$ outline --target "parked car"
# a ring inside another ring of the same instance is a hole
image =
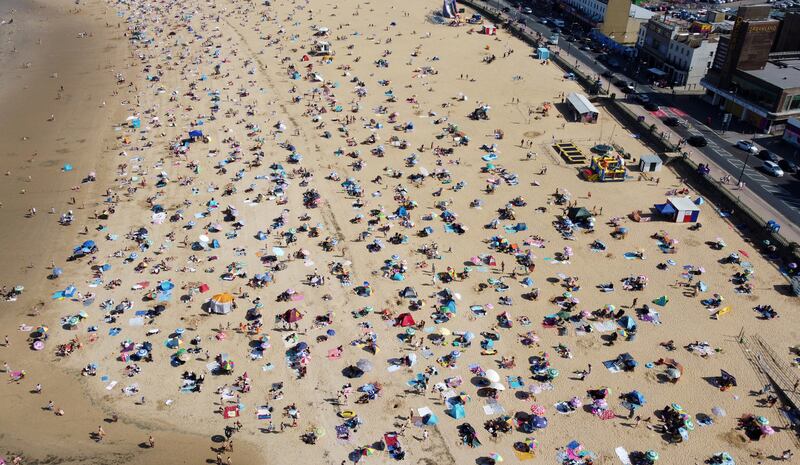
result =
[[[765,172],[773,176],[778,177],[782,177],[784,174],[783,170],[779,167],[777,163],[770,161],[764,161],[762,168]]]
[[[633,83],[629,83],[629,82],[623,85],[621,89],[623,93],[630,93],[635,91],[635,87]]]
[[[679,119],[675,117],[668,117],[663,120],[664,124],[669,127],[674,127],[679,125],[680,123]]]
[[[796,164],[790,161],[785,159],[781,159],[778,163],[778,165],[785,173],[790,174],[794,174],[798,173],[798,168]]]
[[[759,150],[755,143],[749,140],[739,140],[736,144],[737,147],[745,151],[747,151],[754,154],[758,152]]]
[[[652,112],[660,110],[659,105],[651,101],[650,101],[643,103],[643,107],[647,110]]]
[[[759,152],[758,155],[759,158],[766,161],[770,161],[774,163],[778,163],[780,159],[778,156],[768,150],[764,149]]]
[[[603,77],[607,78],[611,78],[615,75],[614,74],[613,72],[609,70],[606,70],[601,73],[602,78]]]
[[[704,147],[708,144],[706,139],[702,136],[698,135],[694,135],[687,138],[687,143],[695,147]]]
[[[636,94],[635,97],[640,103],[644,104],[650,102],[650,98],[648,95],[644,94]]]

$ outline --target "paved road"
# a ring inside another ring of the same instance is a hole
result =
[[[671,129],[683,139],[693,135],[702,135],[708,142],[708,146],[703,148],[689,147],[688,152],[699,151],[733,177],[734,185],[741,175],[747,189],[755,194],[795,225],[800,225],[800,183],[795,176],[787,175],[781,178],[776,178],[761,171],[762,160],[752,154],[748,159],[747,153],[736,147],[731,140],[727,140],[690,115],[675,107],[664,105],[658,112],[649,112],[653,117],[661,119],[671,116],[689,123]],[[663,104],[666,97],[661,97],[661,103],[658,97],[651,94],[655,102]],[[721,178],[725,173],[712,173],[712,177]],[[638,104],[629,104],[629,107],[634,107]],[[747,167],[742,171],[746,163]],[[638,112],[642,113],[641,107]]]
[[[673,116],[685,121],[687,125],[670,129],[681,138],[686,138],[691,135],[702,135],[708,140],[708,146],[701,148],[692,147],[690,151],[699,151],[727,172],[710,174],[716,178],[729,174],[736,182],[741,174],[746,188],[795,225],[800,225],[800,181],[792,175],[776,178],[765,174],[755,167],[760,167],[762,163],[756,156],[751,156],[742,176],[742,169],[745,165],[746,153],[734,146],[702,123],[679,109],[668,105],[669,96],[656,92],[649,93],[656,103],[666,105],[657,112],[647,112],[636,103],[628,102],[624,103],[635,113],[648,114],[652,117],[662,119],[668,116]],[[593,53],[580,50],[573,44],[560,39],[561,57],[565,58],[565,53],[576,61],[585,73],[587,69],[599,75],[608,69],[598,62]],[[552,33],[549,27],[540,23],[538,17],[524,14],[512,7],[504,16],[516,20],[523,19],[528,28],[540,33],[545,37],[549,37]],[[492,0],[487,2],[481,2],[495,10],[512,6],[504,0]],[[604,80],[604,87],[610,87],[610,92],[622,96],[620,89]],[[647,90],[646,86],[639,85],[637,91]]]

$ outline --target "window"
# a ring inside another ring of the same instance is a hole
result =
[[[787,101],[786,110],[793,110],[800,109],[800,95],[795,95],[790,98],[787,98]]]

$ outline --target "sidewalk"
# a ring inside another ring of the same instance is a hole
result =
[[[781,226],[780,233],[789,241],[800,242],[800,226],[794,223],[778,212],[765,201],[750,191],[746,186],[744,190],[739,191],[735,185],[724,185],[725,190],[737,197],[746,205],[766,221],[774,218]],[[671,129],[663,124],[662,120],[640,106],[636,104],[630,104],[626,102],[625,106],[633,113],[639,116],[643,116],[647,125],[656,124],[657,133],[663,133],[670,136],[664,138],[674,143],[679,136],[672,133]],[[689,146],[684,146],[684,150],[688,152],[691,159],[696,163],[704,163],[710,166],[712,175],[728,172],[707,156],[701,151]]]
[[[795,223],[746,187],[741,191],[737,190],[735,185],[721,185],[723,189],[739,200],[765,222],[774,218],[781,226],[781,234],[786,240],[800,243],[800,222]],[[663,100],[669,101],[671,106],[679,100],[687,104],[686,116],[692,116],[700,124],[690,124],[698,130],[709,130],[703,123],[711,115],[713,129],[714,113],[719,111],[704,101],[700,96],[681,94],[670,95],[659,92]],[[647,126],[655,125],[657,134],[662,134],[665,141],[675,144],[682,138],[671,129],[664,125],[661,118],[646,110],[638,104],[632,104],[615,86],[611,86],[612,92],[618,95],[620,100],[630,112],[642,117]],[[465,5],[482,9],[503,19],[521,17],[513,8],[509,14],[499,13],[498,7],[509,6],[507,2],[497,1],[490,3],[480,0],[461,0]],[[686,146],[682,149],[690,154],[690,158],[696,163],[707,163],[712,169],[712,176],[719,178],[721,174],[731,173],[729,169],[724,169],[700,150]],[[534,43],[536,39],[536,30],[531,27],[515,24],[516,32]],[[561,66],[588,80],[578,69],[569,62],[557,59]],[[749,139],[753,137],[752,132],[748,137],[732,131],[726,136],[736,137],[735,141],[742,138]],[[593,71],[593,64],[580,60],[580,67]],[[526,23],[531,24],[536,18],[525,16]],[[571,59],[581,58],[570,54]],[[731,129],[739,129],[733,123]],[[716,118],[721,124],[721,115]],[[630,126],[627,130],[635,130]]]

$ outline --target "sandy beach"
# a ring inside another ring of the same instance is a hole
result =
[[[658,217],[638,223],[629,216],[675,196],[697,197],[668,168],[641,175],[635,162],[649,150],[602,109],[597,124],[574,122],[564,99],[581,87],[501,28],[496,35],[481,35],[482,23],[453,25],[439,15],[442,2],[238,2],[15,2],[0,7],[0,126],[5,137],[0,150],[1,285],[7,298],[0,302],[1,356],[7,381],[1,382],[0,459],[22,463],[331,463],[404,461],[431,464],[512,462],[623,464],[621,456],[670,464],[701,463],[724,450],[739,463],[765,463],[799,447],[788,403],[799,391],[770,398],[797,378],[798,300],[787,292],[789,265],[771,257],[763,244],[751,244],[712,204],[700,202],[700,229]],[[599,143],[629,154],[625,182],[588,182],[552,148],[570,142],[588,156]],[[787,369],[774,384],[754,366],[769,366],[745,346],[757,335]],[[591,221],[564,222],[570,207],[584,207]],[[759,441],[751,430],[760,416],[770,423]],[[736,386],[720,386],[722,369],[736,378]],[[692,425],[675,434],[675,417]],[[630,410],[632,391],[645,400]]]

